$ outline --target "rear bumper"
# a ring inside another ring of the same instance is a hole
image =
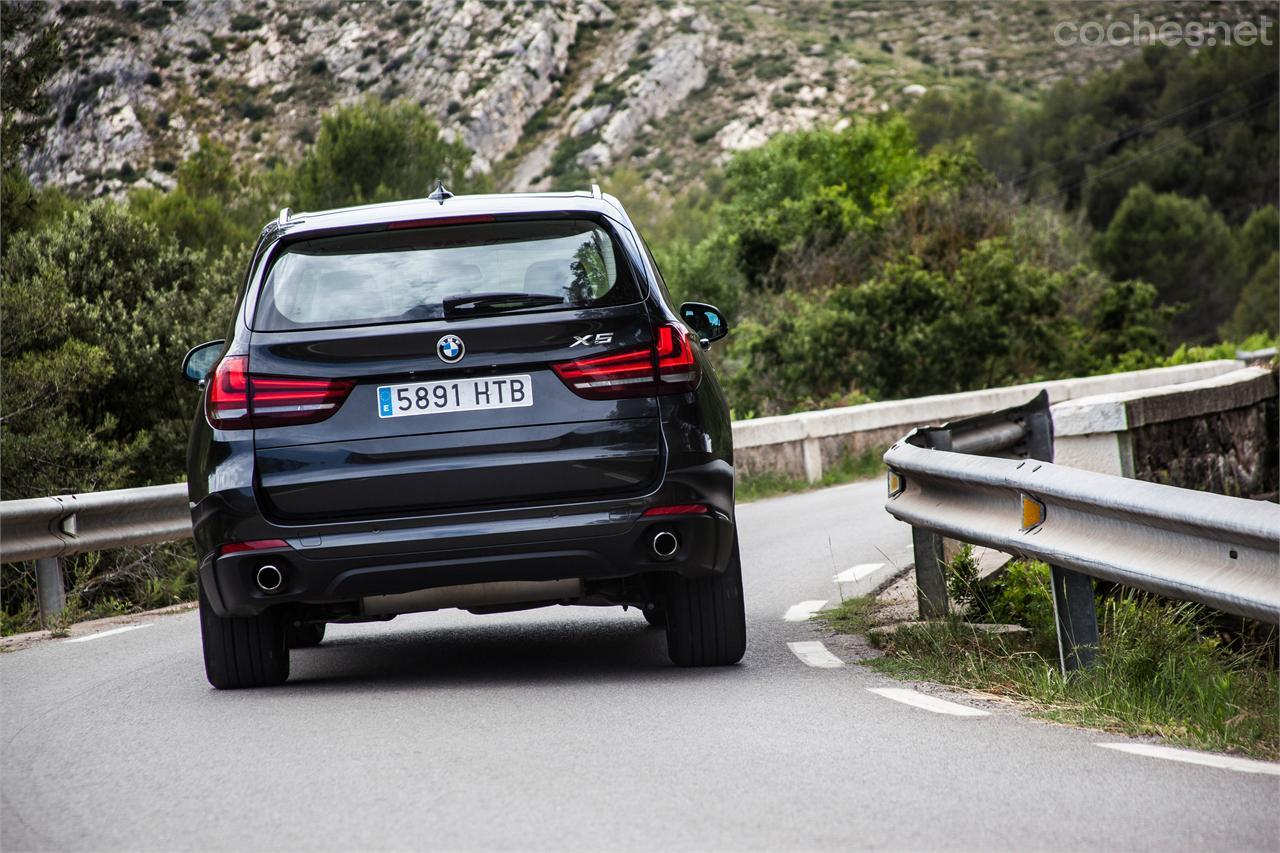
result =
[[[346,604],[371,596],[397,594],[438,587],[477,583],[615,578],[653,572],[674,572],[693,578],[725,571],[734,539],[734,521],[720,511],[699,515],[643,517],[638,508],[625,519],[616,510],[545,516],[533,531],[528,517],[520,520],[525,534],[498,525],[486,534],[463,524],[387,530],[370,529],[333,535],[285,539],[288,547],[207,556],[200,566],[201,580],[213,610],[222,616],[251,616],[277,604]],[[659,529],[674,532],[680,541],[678,551],[667,561],[657,559],[649,546]],[[254,581],[259,568],[267,564],[277,566],[285,577],[279,591],[264,593]]]

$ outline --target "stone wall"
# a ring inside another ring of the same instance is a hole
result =
[[[1277,439],[1277,400],[1274,395],[1244,407],[1183,419],[1146,424],[1133,430],[1131,436],[1134,474],[1137,479],[1234,496],[1274,499],[1280,488],[1280,456]]]
[[[1274,497],[1280,485],[1277,427],[1277,374],[1274,368],[1247,367],[1219,376],[1175,386],[1119,393],[1066,402],[1052,407],[1055,430],[1055,462],[1072,467],[1192,489],[1242,497]]]

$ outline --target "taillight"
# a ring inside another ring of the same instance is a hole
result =
[[[646,517],[680,515],[699,515],[708,513],[708,509],[706,505],[698,504],[690,504],[686,505],[666,505],[650,507],[645,510],[642,515]]]
[[[242,542],[227,543],[219,547],[217,555],[222,556],[227,554],[269,549],[288,548],[289,546],[286,541],[278,539],[270,539],[268,540],[254,540]]]
[[[583,397],[590,399],[606,399],[639,396],[649,396],[655,393],[653,352],[650,347],[622,351],[608,355],[581,359],[552,365],[553,369],[572,391]]]
[[[696,344],[691,333],[677,324],[665,324],[654,327],[654,345],[555,364],[551,367],[572,391],[580,396],[590,399],[610,399],[678,393],[695,389],[700,381],[701,368],[692,348]]]
[[[665,324],[655,328],[657,343],[657,358],[658,378],[661,389],[658,393],[674,393],[691,390],[697,387],[700,380],[700,366],[694,354],[693,347],[699,345],[692,333],[679,326]]]
[[[341,406],[355,384],[353,380],[273,376],[258,376],[248,373],[248,356],[226,356],[214,370],[206,400],[206,412],[210,425],[218,429],[244,429],[313,423],[327,418]]]
[[[251,416],[255,427],[260,428],[273,426],[312,423],[328,418],[345,400],[355,383],[351,380],[337,379],[320,379],[268,376],[255,376],[251,374],[249,378],[251,407]]]
[[[218,364],[213,372],[206,397],[206,415],[211,426],[218,429],[236,429],[251,428],[252,424],[249,414],[247,356],[225,356]]]

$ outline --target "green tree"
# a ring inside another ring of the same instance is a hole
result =
[[[1152,285],[1141,281],[1105,282],[1087,306],[1086,326],[1080,340],[1074,345],[1068,372],[1077,375],[1110,370],[1123,365],[1128,369],[1157,366],[1157,361],[1169,351],[1169,327],[1177,309],[1160,303],[1158,293]]]
[[[1251,276],[1267,263],[1280,246],[1280,210],[1274,205],[1269,205],[1256,210],[1237,231],[1234,239],[1235,245],[1236,262],[1246,275]]]
[[[0,265],[0,286],[5,319],[5,381],[0,388],[0,443],[5,463],[0,474],[0,491],[12,498],[167,482],[182,478],[187,431],[198,394],[177,371],[182,355],[192,344],[218,336],[235,296],[235,274],[223,263],[207,263],[203,253],[186,251],[121,206],[103,199],[81,207],[41,232],[16,234]]]
[[[803,403],[841,397],[860,390],[875,399],[892,399],[989,387],[1061,371],[1065,345],[1079,335],[1062,313],[1061,293],[1076,283],[1070,276],[1020,261],[1006,240],[994,239],[965,252],[953,276],[925,268],[916,257],[888,263],[878,275],[858,285],[843,285],[821,294],[787,294],[771,307],[766,319],[740,325],[730,343],[727,359],[735,407],[764,414],[783,413]]]
[[[844,236],[870,230],[882,223],[892,210],[894,200],[923,170],[910,127],[900,117],[881,121],[858,121],[841,131],[823,129],[776,136],[760,148],[736,155],[726,168],[726,190],[730,196],[722,212],[734,261],[750,286],[757,288],[776,285],[779,257],[810,244],[832,243]]]
[[[358,104],[342,107],[324,117],[315,143],[294,170],[297,207],[314,210],[426,196],[441,178],[454,193],[463,190],[472,155],[462,142],[443,139],[439,127],[422,109],[407,101],[388,105],[374,98]],[[483,181],[471,182],[483,188]]]
[[[1020,108],[1013,99],[991,83],[976,80],[959,91],[943,88],[933,88],[914,102],[907,112],[907,118],[922,151],[927,152],[939,147],[945,148],[962,141],[972,143],[978,163],[1001,180],[1014,180],[1024,171],[1022,138],[1025,134],[1025,108]]]
[[[1191,198],[1199,197],[1203,190],[1208,166],[1202,149],[1187,138],[1181,128],[1174,127],[1161,131],[1150,139],[1127,146],[1098,165],[1087,167],[1083,191],[1083,204],[1088,221],[1096,229],[1105,229],[1132,187],[1141,180],[1156,192],[1175,194]]]
[[[0,243],[7,244],[12,234],[56,217],[65,205],[65,199],[59,191],[39,191],[33,188],[20,163],[21,153],[38,142],[51,120],[51,103],[45,90],[45,83],[61,66],[62,44],[56,17],[47,22],[40,20],[45,10],[41,3],[13,2],[5,5],[0,17],[0,40],[6,47],[0,59],[0,88],[4,92],[0,102]]]
[[[1172,194],[1158,194],[1143,183],[1129,191],[1106,230],[1095,239],[1094,252],[1100,265],[1115,279],[1145,279],[1155,286],[1163,302],[1186,308],[1173,321],[1173,334],[1178,341],[1197,342],[1207,340],[1230,314],[1239,296],[1242,274],[1231,231],[1205,198],[1192,200]]]
[[[0,157],[6,169],[16,165],[21,151],[38,140],[51,120],[51,104],[44,83],[60,68],[62,53],[59,26],[55,17],[43,23],[44,6],[31,2],[13,2],[7,4],[0,18],[0,39],[7,47],[0,59],[0,77],[4,91],[3,106],[0,110]]]
[[[247,256],[263,226],[274,217],[276,198],[283,197],[286,180],[278,173],[264,173],[238,167],[230,150],[225,146],[202,136],[198,149],[178,167],[175,189],[167,192],[151,188],[136,189],[129,196],[129,206],[134,213],[153,224],[161,233],[174,237],[183,248],[203,250],[213,256],[230,249],[240,261],[247,264]]]
[[[986,240],[963,256],[953,279],[922,270],[910,262],[886,266],[883,275],[854,290],[838,292],[834,301],[850,328],[850,342],[859,341],[854,357],[860,387],[878,399],[909,397],[997,386],[1056,371],[1062,360],[1061,292],[1067,287],[1067,276],[1020,261],[1005,240]]]
[[[1224,338],[1239,341],[1257,333],[1265,333],[1275,337],[1280,330],[1280,253],[1273,251],[1268,260],[1261,265],[1245,285],[1231,318],[1221,331]]]

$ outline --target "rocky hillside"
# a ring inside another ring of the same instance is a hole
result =
[[[170,187],[175,167],[206,133],[257,162],[289,157],[313,138],[321,115],[334,105],[368,96],[414,100],[477,152],[473,168],[492,173],[498,187],[530,189],[579,184],[617,167],[629,167],[662,184],[687,181],[736,150],[758,145],[776,132],[845,120],[850,113],[885,111],[930,88],[973,76],[989,78],[1029,98],[1056,81],[1120,64],[1136,47],[1061,47],[1053,39],[1058,21],[1131,20],[1137,11],[1147,20],[1233,20],[1259,12],[1247,4],[1109,4],[1022,2],[760,2],[747,5],[616,0],[387,0],[355,2],[152,0],[105,3],[77,1],[50,4],[48,14],[62,21],[66,64],[49,85],[58,112],[44,145],[27,160],[35,184],[58,184],[84,194],[119,193],[134,184]]]

